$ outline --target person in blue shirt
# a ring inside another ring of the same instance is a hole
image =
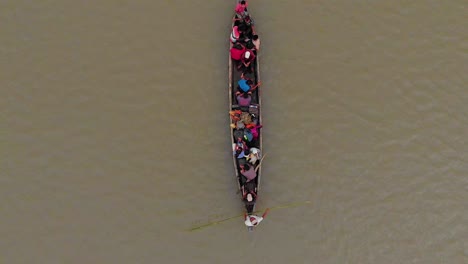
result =
[[[262,82],[258,82],[255,86],[253,83],[253,81],[247,78],[246,79],[244,73],[243,75],[242,73],[241,78],[238,82],[238,88],[241,92],[246,93],[251,92],[257,88],[261,83]]]
[[[243,140],[241,137],[238,137],[237,141],[233,146],[233,153],[235,156],[235,157],[239,159],[247,157],[250,153],[247,145]]]

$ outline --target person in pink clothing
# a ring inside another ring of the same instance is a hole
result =
[[[250,125],[252,126],[248,126],[248,127],[250,130],[253,136],[253,140],[257,140],[259,137],[259,131],[258,129],[262,128],[262,125]]]
[[[240,166],[241,170],[240,171],[243,176],[247,179],[246,182],[249,182],[255,179],[257,175],[256,174],[255,168],[254,166],[250,166],[247,164],[245,164]]]
[[[251,95],[248,93],[243,93],[237,92],[236,95],[237,95],[236,99],[237,99],[239,107],[240,106],[249,106],[251,102]]]
[[[243,16],[247,15],[247,1],[239,1],[235,8],[236,16],[241,17],[245,17]]]

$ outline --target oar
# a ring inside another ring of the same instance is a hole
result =
[[[266,155],[267,154],[263,155],[262,159],[260,160],[259,164],[255,169],[255,171],[256,173],[261,166],[262,164],[262,162],[266,156]]]
[[[229,220],[243,216],[243,214],[241,215],[239,215],[231,217],[217,221],[211,222],[208,223],[203,225],[190,228],[189,231],[194,231],[205,228],[206,227],[216,225]]]
[[[281,209],[288,208],[296,207],[311,203],[311,201],[305,201],[303,202],[299,202],[287,204],[277,206],[269,208],[271,210]]]
[[[265,218],[270,210],[270,208],[267,208],[264,213],[263,212],[262,218]]]
[[[263,217],[265,218],[268,213],[272,210],[289,208],[296,207],[304,205],[309,204],[312,202],[310,201],[305,201],[303,202],[299,202],[287,204],[276,206],[269,208],[266,209],[262,216]],[[188,231],[195,231],[200,230],[207,227],[215,225],[240,217],[244,217],[244,214],[240,214],[235,216],[216,221],[210,222],[200,226],[196,226],[189,229]],[[253,214],[257,213],[262,211],[263,210],[258,210],[253,212]]]

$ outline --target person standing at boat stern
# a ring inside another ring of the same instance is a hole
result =
[[[263,219],[263,217],[261,217],[254,215],[245,215],[245,222],[244,222],[247,227],[254,227],[258,225]]]
[[[261,217],[255,215],[249,214],[250,215],[244,214],[245,224],[249,229],[250,230],[254,227],[259,225],[260,222],[265,219],[270,209],[268,208],[267,208]]]

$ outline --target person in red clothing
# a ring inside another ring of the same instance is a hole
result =
[[[255,59],[256,56],[254,54],[252,50],[248,50],[246,49],[241,59],[242,64],[238,68],[238,69],[242,68],[247,72],[252,72],[253,68],[252,67],[252,63]]]
[[[242,56],[245,52],[246,49],[245,48],[242,44],[238,43],[236,44],[234,44],[230,51],[231,57],[232,59],[236,61],[240,61],[242,57]]]

